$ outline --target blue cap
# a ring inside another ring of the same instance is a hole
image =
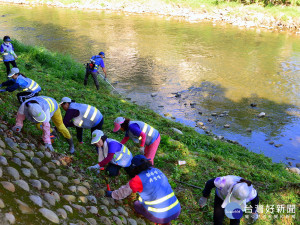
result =
[[[4,41],[5,42],[11,42],[11,39],[8,37],[9,38],[5,38]]]
[[[145,161],[145,160],[149,160],[151,159],[147,159],[144,155],[137,155],[133,157],[131,163],[132,166],[138,166],[142,165]]]
[[[101,51],[99,54],[100,55],[102,55],[105,59],[105,53]]]

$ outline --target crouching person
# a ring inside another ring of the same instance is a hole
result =
[[[92,134],[92,139],[91,144],[95,145],[97,149],[98,153],[98,164],[95,165],[88,168],[89,169],[101,169],[105,167],[103,166],[106,166],[106,170],[109,176],[111,177],[119,175],[120,168],[124,168],[127,173],[129,173],[129,166],[131,165],[132,155],[128,148],[114,139],[107,138],[101,130],[95,130]]]
[[[45,147],[49,149],[50,151],[54,151],[50,138],[50,121],[51,119],[59,132],[67,139],[69,146],[69,151],[74,153],[74,147],[72,138],[68,130],[63,123],[60,109],[57,102],[53,98],[45,96],[37,96],[39,97],[34,97],[23,102],[19,108],[17,115],[16,121],[16,125],[12,128],[14,132],[20,132],[23,126],[23,122],[26,118],[30,121],[36,124],[38,129],[43,129],[43,135],[42,137],[45,144]]]
[[[222,225],[224,220],[225,212],[224,208],[230,203],[234,202],[240,205],[242,211],[245,211],[246,203],[250,201],[252,209],[252,214],[250,217],[250,223],[254,223],[258,218],[257,207],[259,204],[259,198],[257,192],[253,187],[251,182],[242,178],[238,176],[230,175],[226,175],[228,176],[219,177],[208,180],[202,193],[204,197],[200,197],[199,204],[201,208],[205,206],[212,189],[216,187],[216,192],[214,202],[214,213],[213,217],[214,221],[214,225]],[[236,225],[240,224],[240,219],[230,219],[230,225]]]
[[[157,168],[153,168],[151,163],[149,159],[142,155],[137,155],[132,158],[131,164],[130,175],[132,178],[127,184],[114,191],[107,191],[106,196],[111,197],[117,200],[124,199],[132,193],[138,192],[140,196],[139,200],[134,202],[134,207],[136,212],[142,215],[151,221],[158,224],[170,224],[171,221],[176,219],[179,215],[181,210],[181,206],[172,189],[170,185],[166,176]]]

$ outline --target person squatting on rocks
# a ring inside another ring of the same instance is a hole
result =
[[[4,36],[3,41],[0,48],[0,53],[1,53],[3,57],[3,61],[6,67],[7,76],[9,74],[10,70],[10,65],[11,63],[13,67],[17,67],[17,65],[15,61],[15,58],[17,58],[17,55],[15,54],[13,45],[9,42],[11,42],[11,40],[9,36]]]
[[[205,187],[202,193],[204,197],[200,197],[199,204],[202,209],[206,204],[209,196],[212,189],[216,187],[216,190],[214,202],[214,216],[213,214],[214,225],[222,225],[224,219],[225,213],[224,208],[231,202],[238,203],[241,207],[242,211],[245,211],[246,203],[250,201],[252,209],[252,214],[250,217],[251,223],[255,222],[258,218],[257,207],[259,204],[259,198],[257,192],[253,187],[250,181],[244,179],[238,176],[230,175],[226,175],[228,176],[219,177],[211,179],[206,182]],[[236,225],[240,224],[240,219],[230,219],[230,225]]]
[[[99,72],[98,70],[100,66],[105,76],[105,81],[107,77],[106,69],[105,67],[103,58],[105,58],[105,53],[103,52],[98,53],[100,54],[91,57],[90,62],[91,63],[87,63],[86,68],[86,72],[84,80],[84,84],[86,87],[88,79],[88,78],[91,73],[92,76],[97,90],[99,90],[99,86],[98,77]]]
[[[150,158],[152,165],[154,164],[154,158],[160,142],[160,135],[158,131],[148,124],[141,121],[131,121],[130,119],[122,117],[119,117],[115,119],[113,132],[117,132],[120,129],[125,132],[125,136],[120,143],[124,144],[131,138],[135,143],[139,143],[139,141],[141,141],[140,148],[140,154],[144,154],[146,158]]]
[[[173,191],[170,185],[166,176],[157,168],[153,168],[151,162],[145,156],[141,155],[137,155],[132,158],[130,169],[130,175],[132,179],[125,185],[114,191],[107,191],[106,196],[117,200],[124,199],[132,193],[138,192],[140,196],[139,200],[134,202],[134,208],[137,213],[141,214],[152,222],[160,224],[170,224],[171,221],[177,218],[180,214],[181,208],[180,204]]]
[[[108,138],[101,130],[95,130],[92,134],[92,139],[91,143],[97,147],[98,153],[98,163],[95,165],[88,168],[90,170],[98,170],[102,168],[108,164],[106,171],[110,177],[118,176],[121,168],[123,168],[129,175],[129,166],[131,165],[132,155],[128,148],[119,142],[113,139]]]
[[[65,116],[64,117],[63,122],[66,127],[71,127],[75,126],[76,128],[78,141],[82,144],[83,142],[83,129],[91,129],[91,134],[95,129],[101,130],[104,122],[104,119],[100,111],[96,108],[90,105],[85,104],[77,103],[73,100],[72,100],[68,97],[63,97],[60,104],[62,107],[66,112]],[[75,152],[71,152],[72,154]]]
[[[43,130],[43,134],[42,137],[45,144],[45,147],[49,149],[50,151],[54,151],[53,147],[51,143],[50,134],[50,120],[51,118],[57,129],[67,140],[69,144],[69,152],[75,152],[72,138],[68,130],[63,123],[61,112],[57,102],[53,98],[45,96],[37,96],[39,97],[34,97],[23,102],[20,107],[17,114],[16,124],[13,128],[13,132],[20,132],[23,126],[23,122],[26,118],[32,122],[37,124],[37,128]]]
[[[39,92],[41,91],[41,87],[33,80],[20,73],[19,69],[14,67],[14,69],[13,67],[8,75],[8,78],[12,78],[0,84],[0,87],[7,86],[7,88],[3,89],[0,90],[0,92],[6,92],[4,91],[12,92],[18,89],[23,89],[23,92],[19,92],[17,95],[17,98],[20,104],[24,102],[24,101],[33,97],[38,96]]]

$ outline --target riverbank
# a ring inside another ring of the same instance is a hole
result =
[[[218,2],[218,4],[211,2],[204,2],[193,5],[171,2],[167,3],[161,0],[149,1],[110,1],[94,0],[86,2],[87,1],[49,0],[50,1],[42,0],[33,1],[29,0],[1,0],[0,2],[5,3],[32,5],[46,5],[56,7],[74,8],[96,10],[106,10],[121,11],[129,13],[135,13],[154,14],[161,15],[191,22],[211,21],[214,23],[218,23],[231,24],[242,28],[253,29],[251,28],[265,29],[273,31],[287,31],[293,33],[300,34],[300,7],[294,6],[281,6],[265,7],[257,4],[245,5],[238,3],[222,2]]]
[[[161,132],[161,143],[155,158],[155,166],[166,173],[182,206],[182,212],[178,220],[173,224],[204,224],[212,221],[213,205],[213,197],[209,201],[208,207],[200,209],[197,202],[201,196],[201,190],[185,186],[175,182],[178,180],[202,187],[208,179],[229,174],[233,174],[244,177],[252,181],[259,192],[261,205],[275,205],[298,205],[297,195],[299,191],[299,176],[286,170],[285,165],[272,163],[271,159],[266,157],[262,154],[257,154],[249,151],[241,146],[214,139],[206,135],[201,135],[193,129],[166,119],[148,109],[126,101],[111,93],[108,87],[101,81],[101,91],[96,91],[91,79],[87,87],[83,86],[84,69],[82,64],[76,62],[69,56],[50,52],[44,48],[27,46],[18,42],[14,42],[16,53],[19,57],[17,62],[21,72],[38,82],[43,89],[41,95],[48,95],[59,101],[64,95],[70,97],[78,102],[88,103],[97,107],[103,114],[105,118],[103,129],[107,136],[120,141],[124,135],[112,133],[113,121],[117,116],[124,116],[132,119],[146,121]],[[75,129],[71,129],[77,151],[73,159],[72,166],[76,171],[86,171],[87,167],[96,164],[97,155],[89,144],[91,134],[87,131],[84,132],[84,145],[80,145],[76,139]],[[10,129],[15,123],[15,116],[18,109],[18,104],[14,93],[2,93],[0,113],[2,118]],[[280,213],[276,213],[277,217],[264,217],[268,214],[262,214],[260,220],[255,224],[297,224],[296,220],[291,217],[280,217]],[[22,135],[38,140],[42,133],[36,130],[35,126],[27,121],[22,131]],[[57,152],[62,154],[69,148],[62,137],[53,144]],[[111,183],[112,190],[118,188],[121,184],[125,184],[128,180],[124,173]],[[127,147],[132,151],[134,155],[138,154],[138,147],[129,141]],[[93,179],[104,184],[97,175],[93,175]],[[6,73],[2,63],[1,67],[1,74]],[[126,199],[125,204],[132,204],[132,200]],[[178,161],[185,161],[186,165],[179,165]],[[295,218],[299,218],[299,213],[296,209]],[[183,134],[177,133],[173,128],[180,130]],[[243,219],[242,224],[246,224],[247,220]]]

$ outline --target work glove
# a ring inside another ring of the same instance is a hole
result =
[[[112,191],[106,191],[105,197],[106,196],[107,197],[111,197],[112,199]]]
[[[6,90],[4,89],[0,89],[0,94],[2,92],[6,92]]]
[[[88,167],[88,170],[99,170],[101,168],[99,164],[96,164],[96,165]]]
[[[145,147],[140,147],[140,151],[139,151],[141,155],[145,155],[144,154]]]
[[[79,142],[79,144],[84,144],[83,140],[82,142]]]
[[[54,150],[53,146],[51,145],[53,144],[50,144],[46,143],[45,146],[46,150],[48,147],[49,150],[53,152]]]
[[[22,128],[21,127],[16,125],[17,126],[15,126],[11,129],[15,132],[20,132]]]
[[[199,205],[202,209],[206,204],[207,202],[207,198],[203,197],[201,197],[199,201]]]
[[[253,224],[254,223],[258,220],[259,216],[260,215],[256,212],[254,213],[252,213],[249,218],[249,224]]]

